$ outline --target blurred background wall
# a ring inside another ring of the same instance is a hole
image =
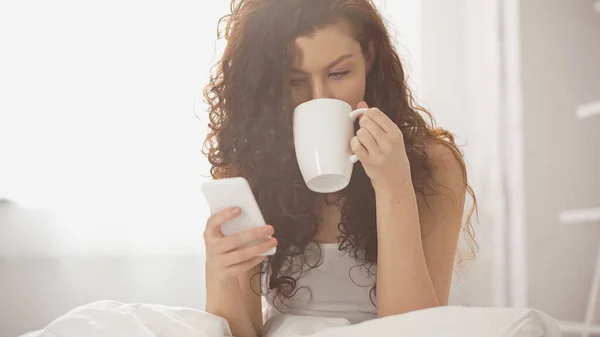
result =
[[[592,10],[592,1],[558,1],[528,0],[521,1],[520,32],[520,63],[523,140],[524,223],[526,248],[526,272],[522,278],[525,283],[527,300],[522,303],[542,308],[555,317],[571,322],[600,323],[600,304],[598,292],[600,279],[600,114],[600,13]],[[595,335],[600,337],[600,325],[595,325]],[[570,323],[571,328],[577,330],[578,324]],[[597,277],[593,281],[594,270]]]

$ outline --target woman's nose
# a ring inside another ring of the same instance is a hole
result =
[[[311,94],[311,99],[326,98],[331,98],[331,93],[326,83],[322,81],[315,81],[312,83]]]

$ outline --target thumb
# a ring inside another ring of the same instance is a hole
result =
[[[357,109],[364,108],[369,108],[369,107],[365,101],[362,101],[358,103],[357,108]]]

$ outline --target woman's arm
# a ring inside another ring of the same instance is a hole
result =
[[[233,335],[247,337],[256,337],[258,336],[251,321],[245,305],[241,305],[240,300],[242,297],[242,290],[236,279],[228,282],[222,282],[217,278],[211,277],[211,274],[207,268],[206,279],[206,311],[210,313],[226,319],[232,331]]]
[[[262,332],[262,323],[260,293],[260,286],[259,281],[252,277],[256,272],[264,259],[261,255],[276,246],[276,240],[270,236],[274,233],[273,226],[264,226],[252,229],[227,237],[222,234],[221,225],[237,217],[242,213],[238,207],[224,210],[213,215],[208,220],[204,234],[206,250],[206,266],[205,270],[206,292],[206,311],[215,315],[225,318],[228,322],[234,336],[239,337],[258,337]],[[263,239],[263,242],[249,247],[245,247],[248,243]],[[255,283],[253,288],[249,285],[251,277]],[[251,289],[257,289],[257,294]]]
[[[441,187],[427,186],[425,192],[426,197],[416,197],[412,183],[408,180],[405,184],[376,189],[378,241],[377,289],[378,316],[388,316],[441,305],[447,305],[448,301],[455,256],[461,224],[466,188],[461,165],[450,148],[443,145],[433,145],[427,151],[432,164],[432,179]]]
[[[351,142],[351,147],[360,160],[375,189],[378,243],[377,284],[377,310],[380,317],[404,313],[415,310],[447,304],[454,260],[462,218],[466,184],[460,156],[450,147],[442,144],[428,146],[426,150],[431,170],[430,183],[425,187],[424,196],[417,198],[412,183],[410,165],[406,153],[403,134],[396,124],[377,108],[370,108],[360,119],[360,128]],[[362,101],[357,108],[368,106]]]
[[[247,273],[239,277],[239,282],[245,306],[255,330],[258,336],[262,336],[263,322],[261,294],[261,280],[259,272],[260,270],[260,265],[255,267]]]
[[[254,270],[247,271],[244,276],[241,276],[228,282],[224,282],[212,276],[207,268],[206,279],[206,311],[212,314],[225,318],[228,322],[234,336],[239,337],[259,337],[262,333],[262,321],[260,299],[260,295],[256,295],[250,287],[250,277],[254,274]]]

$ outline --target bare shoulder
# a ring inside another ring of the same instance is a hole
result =
[[[442,143],[428,143],[425,147],[425,153],[427,154],[428,166],[430,170],[431,178],[427,187],[428,189],[439,190],[436,186],[441,185],[455,192],[464,191],[466,188],[466,179],[465,164],[461,153],[451,145]]]
[[[423,235],[429,236],[436,232],[438,228],[444,228],[447,230],[454,228],[459,228],[463,210],[467,188],[466,174],[462,154],[450,144],[436,143],[426,144],[425,150],[427,157],[430,174],[429,178],[423,189],[423,193],[418,193],[417,198],[419,213]]]

